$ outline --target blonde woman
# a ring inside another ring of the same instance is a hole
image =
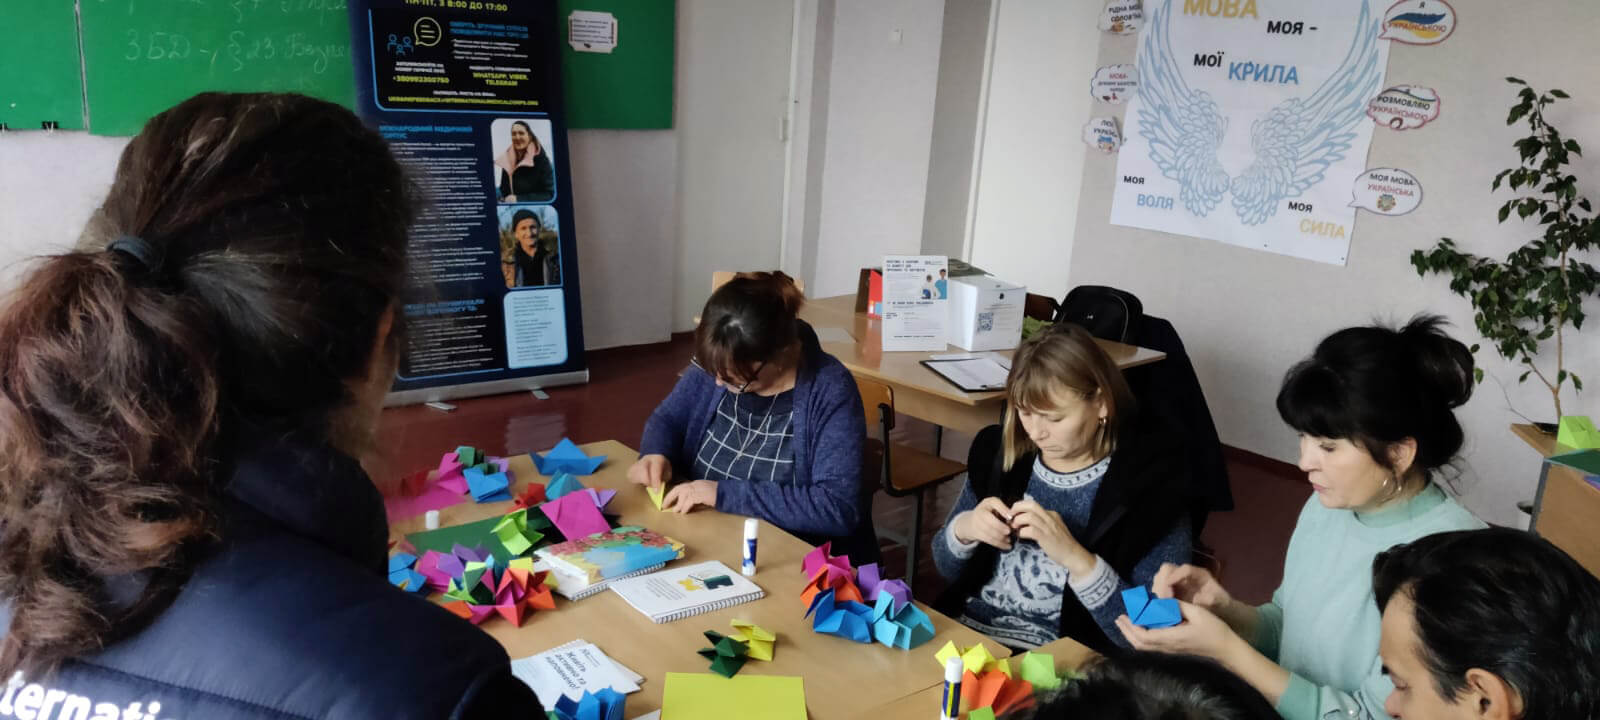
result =
[[[1191,557],[1191,538],[1179,452],[1163,443],[1163,434],[1136,418],[1133,400],[1119,369],[1082,327],[1061,322],[1025,342],[1017,351],[1007,383],[1007,413],[1003,426],[992,426],[978,433],[969,456],[969,479],[954,510],[932,544],[938,570],[953,583],[939,602],[942,611],[1014,648],[1031,648],[1068,636],[1101,652],[1125,644],[1114,622],[1124,612],[1119,591],[1149,583],[1163,563],[1186,563]]]

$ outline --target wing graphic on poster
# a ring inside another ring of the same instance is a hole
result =
[[[1228,120],[1220,114],[1218,105],[1209,93],[1190,88],[1184,79],[1171,48],[1169,33],[1172,0],[1168,0],[1154,14],[1136,60],[1142,76],[1138,91],[1142,103],[1139,112],[1142,136],[1148,141],[1151,159],[1166,177],[1179,183],[1179,199],[1192,214],[1203,217],[1216,207],[1230,187],[1229,178],[1217,155],[1227,130]]]
[[[1329,166],[1342,159],[1356,137],[1355,127],[1363,120],[1366,104],[1378,91],[1382,76],[1377,45],[1382,23],[1373,19],[1366,2],[1362,2],[1356,33],[1341,64],[1323,84],[1307,98],[1292,98],[1277,105],[1251,124],[1251,145],[1255,155],[1251,164],[1232,181],[1233,206],[1244,225],[1258,225],[1273,216],[1284,200],[1295,198],[1322,180]]]

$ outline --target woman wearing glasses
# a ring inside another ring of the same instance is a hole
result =
[[[706,303],[695,336],[695,352],[691,366],[646,423],[640,446],[641,457],[629,471],[630,481],[651,488],[669,487],[661,508],[682,513],[703,505],[731,514],[759,517],[814,544],[832,540],[835,552],[848,554],[857,565],[878,560],[878,552],[871,520],[871,487],[863,487],[860,468],[865,425],[860,397],[850,372],[835,358],[822,351],[815,332],[796,316],[804,298],[791,278],[780,272],[742,273],[715,291]]]

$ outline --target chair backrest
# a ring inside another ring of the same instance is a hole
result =
[[[864,412],[868,425],[880,427],[886,432],[894,427],[894,401],[892,388],[887,384],[857,375],[855,379],[862,402]],[[882,440],[888,441],[887,433]]]
[[[1044,322],[1054,322],[1060,305],[1054,298],[1030,292],[1026,295],[1024,305],[1024,316]]]
[[[1055,320],[1071,322],[1082,326],[1097,338],[1132,344],[1134,335],[1138,330],[1143,313],[1142,304],[1137,297],[1125,291],[1105,286],[1081,286],[1071,289],[1060,304]]]

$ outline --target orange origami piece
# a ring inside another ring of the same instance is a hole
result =
[[[1031,707],[1034,702],[1032,683],[1014,679],[997,669],[992,669],[976,675],[970,671],[965,672],[962,685],[962,702],[969,710],[987,707],[992,709],[997,718],[1010,712]]]
[[[513,504],[516,509],[536,507],[546,501],[546,485],[541,483],[534,483],[530,482],[521,495],[517,496],[514,500]]]
[[[801,595],[802,604],[810,607],[815,597],[823,591],[834,590],[836,602],[851,601],[864,604],[860,591],[854,583],[849,572],[833,565],[820,565]]]

